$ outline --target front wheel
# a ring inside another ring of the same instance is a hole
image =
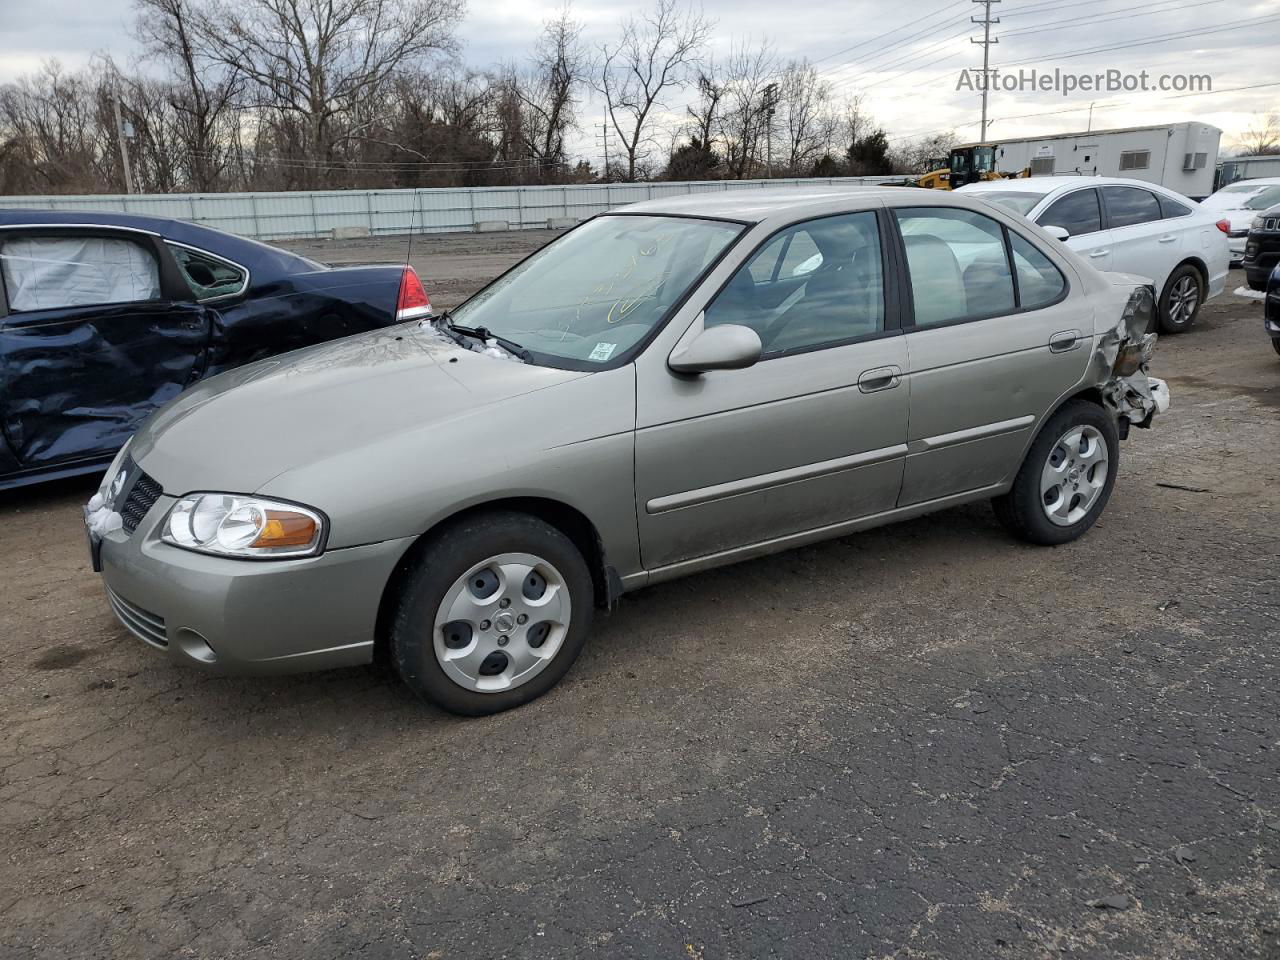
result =
[[[1094,524],[1110,497],[1118,469],[1118,432],[1112,417],[1098,405],[1081,399],[1066,403],[1046,422],[1030,449],[1008,493],[992,501],[999,521],[1017,537],[1041,545],[1057,545],[1079,538]]]
[[[1188,264],[1184,264],[1176,269],[1170,276],[1162,293],[1159,305],[1159,325],[1162,333],[1171,334],[1184,332],[1191,327],[1198,314],[1203,298],[1203,280],[1198,269]]]
[[[501,712],[541,696],[564,677],[584,646],[594,610],[591,574],[580,552],[562,532],[530,515],[503,512],[475,516],[445,529],[420,552],[402,590],[391,628],[391,651],[399,675],[414,692],[453,713],[474,716]]]

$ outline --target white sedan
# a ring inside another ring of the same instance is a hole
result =
[[[1180,333],[1190,328],[1203,302],[1223,292],[1229,267],[1228,222],[1193,201],[1161,186],[1138,180],[1104,177],[1066,176],[980,182],[959,189],[1020,213],[1088,259],[1097,269],[1138,275],[1150,279],[1158,293],[1158,325],[1163,333]]]
[[[1201,202],[1201,207],[1227,220],[1229,224],[1228,232],[1231,262],[1235,264],[1243,260],[1247,238],[1252,221],[1263,210],[1280,203],[1280,176],[1239,181],[1223,187]]]

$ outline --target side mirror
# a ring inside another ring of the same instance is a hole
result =
[[[763,349],[761,340],[755,331],[746,326],[734,324],[724,324],[706,328],[685,346],[673,352],[668,361],[669,368],[678,373],[697,374],[714,370],[742,369],[751,366],[759,360]]]
[[[1066,241],[1070,236],[1070,232],[1061,226],[1053,225],[1046,225],[1042,227],[1049,235],[1059,241]]]

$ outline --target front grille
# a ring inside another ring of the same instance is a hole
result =
[[[132,534],[163,492],[161,486],[152,478],[144,472],[139,472],[132,484],[123,506],[120,510],[123,529]]]
[[[155,647],[164,648],[168,646],[167,634],[164,619],[129,602],[107,587],[108,599],[113,611],[121,623],[134,635],[145,642]]]
[[[1264,219],[1262,229],[1269,232],[1272,231],[1280,230],[1280,218],[1274,217]]]

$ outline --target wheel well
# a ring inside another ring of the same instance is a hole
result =
[[[606,564],[603,544],[594,526],[586,516],[571,506],[549,498],[518,497],[501,499],[471,506],[439,521],[415,540],[396,566],[382,592],[375,629],[374,661],[387,663],[389,631],[395,603],[403,583],[425,546],[445,527],[479,514],[501,511],[513,511],[529,514],[554,527],[570,539],[582,554],[591,572],[596,606],[607,607],[620,590],[616,588],[616,577]]]
[[[1203,261],[1196,257],[1188,257],[1175,266],[1174,271],[1183,266],[1190,265],[1196,268],[1201,277],[1204,288],[1207,296],[1209,280],[1207,268]]]

